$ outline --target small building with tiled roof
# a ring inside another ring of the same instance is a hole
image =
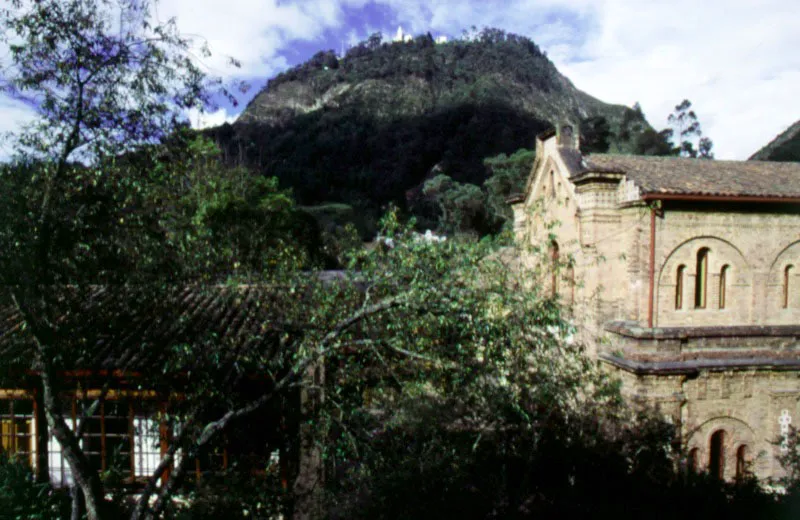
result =
[[[286,354],[287,338],[300,333],[276,319],[285,303],[272,288],[258,285],[194,286],[180,287],[76,286],[60,291],[58,333],[53,340],[70,371],[56,374],[64,389],[58,394],[66,409],[65,417],[72,429],[83,420],[87,425],[81,439],[89,463],[99,471],[112,471],[119,477],[120,488],[133,492],[141,489],[165,456],[184,404],[194,385],[203,384],[191,372],[209,374],[208,360],[196,355],[203,350],[220,372],[214,383],[226,388],[226,396],[243,395],[246,399],[268,391],[287,368],[281,360]],[[8,303],[7,287],[0,287],[0,353],[7,362],[0,372],[0,456],[11,456],[30,465],[42,481],[48,478],[54,486],[72,486],[75,481],[62,448],[45,417],[42,391],[27,362],[33,338],[17,306]],[[194,478],[235,467],[240,471],[263,475],[265,466],[281,472],[281,479],[295,478],[301,453],[280,451],[286,435],[299,434],[300,392],[291,391],[288,398],[274,401],[230,429],[237,442],[219,441],[199,455],[194,466]],[[95,399],[103,392],[102,402],[89,416],[81,417],[85,399]],[[339,271],[324,271],[316,277],[323,283],[332,283],[343,276]],[[164,419],[164,412],[173,414],[173,424]],[[175,356],[182,358],[188,352],[176,371]]]
[[[750,471],[763,478],[781,475],[779,440],[791,423],[800,421],[800,164],[751,161],[719,161],[673,157],[651,157],[580,153],[578,136],[568,126],[537,137],[535,162],[523,194],[511,200],[517,241],[525,263],[540,267],[541,286],[571,309],[590,352],[621,377],[625,395],[632,401],[657,407],[682,428],[690,466],[730,479]]]

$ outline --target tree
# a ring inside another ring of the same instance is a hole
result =
[[[636,139],[635,153],[642,155],[667,156],[677,154],[677,150],[673,148],[670,141],[672,134],[672,129],[665,129],[658,132],[649,128],[641,132]]]
[[[484,214],[484,194],[477,185],[466,183],[460,183],[443,174],[439,174],[425,182],[423,189],[423,194],[434,199],[438,204],[441,214],[439,222],[439,228],[446,232],[455,233],[479,228],[480,224],[479,220]]]
[[[506,434],[517,427],[535,432],[544,416],[556,410],[573,410],[590,402],[609,404],[617,399],[604,376],[597,371],[580,346],[569,339],[571,327],[562,320],[557,304],[539,294],[536,273],[508,263],[509,255],[499,248],[501,241],[450,239],[440,244],[414,240],[409,228],[385,222],[384,236],[393,237],[393,247],[374,250],[353,259],[359,264],[358,277],[368,289],[370,301],[378,302],[387,297],[402,296],[397,307],[366,320],[349,340],[351,346],[362,346],[357,355],[342,350],[329,357],[327,378],[334,390],[327,393],[319,424],[333,478],[331,492],[338,506],[352,512],[346,502],[363,491],[359,486],[407,455],[406,464],[433,465],[439,450],[455,449],[453,437],[467,437],[462,446],[482,446],[482,439]],[[371,509],[391,517],[398,509]],[[443,444],[430,445],[424,431]]]
[[[710,159],[714,157],[711,151],[713,145],[711,140],[706,137],[702,137],[702,131],[697,117],[689,100],[684,99],[681,103],[675,106],[675,111],[668,116],[668,122],[672,128],[673,132],[673,137],[678,140],[677,147],[681,156],[694,158],[698,157]]]
[[[582,152],[589,153],[604,153],[608,151],[610,144],[611,131],[607,119],[602,116],[594,116],[582,120],[580,124],[580,135],[581,141],[580,146]]]
[[[698,143],[698,157],[705,159],[713,159],[714,155],[712,151],[713,144],[711,140],[707,137],[702,137]]]
[[[148,204],[145,188],[153,178],[129,165],[114,167],[119,155],[167,137],[179,124],[181,110],[206,105],[209,100],[208,81],[192,56],[193,42],[179,34],[174,20],[154,25],[150,18],[151,3],[147,0],[48,0],[32,3],[13,0],[0,10],[3,42],[10,48],[0,76],[2,92],[29,105],[40,117],[16,136],[17,160],[4,173],[4,181],[15,188],[3,203],[17,222],[6,224],[3,230],[2,272],[4,287],[30,335],[34,349],[26,354],[38,378],[48,427],[61,446],[75,478],[74,504],[82,497],[90,520],[103,516],[103,488],[97,470],[93,470],[79,442],[81,432],[69,429],[59,398],[58,372],[69,366],[69,360],[79,359],[80,338],[70,338],[63,318],[69,315],[70,306],[85,299],[95,283],[132,283],[168,273],[173,258],[163,252],[156,218],[138,211]],[[98,407],[109,387],[101,385],[105,393],[85,405],[81,417],[88,417]]]
[[[535,151],[521,148],[509,156],[502,154],[485,159],[484,163],[490,175],[484,183],[483,188],[487,194],[486,200],[489,214],[492,219],[501,223],[511,222],[512,214],[509,204],[505,201],[510,197],[521,193],[524,189],[526,181],[530,175],[535,157]]]

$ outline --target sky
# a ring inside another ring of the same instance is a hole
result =
[[[639,102],[650,123],[658,129],[666,127],[666,118],[684,98],[691,100],[705,135],[712,138],[717,159],[746,159],[800,117],[800,10],[792,0],[327,0],[159,0],[156,14],[160,20],[175,16],[183,33],[201,36],[214,54],[203,62],[208,72],[230,81],[246,80],[252,88],[240,98],[238,108],[226,104],[213,113],[188,115],[195,126],[207,126],[233,120],[270,77],[311,57],[317,50],[342,50],[379,31],[389,40],[400,26],[413,35],[427,33],[457,38],[468,28],[496,27],[531,38],[578,88],[605,102],[629,105]],[[10,100],[0,97],[0,131],[13,130],[33,114]],[[230,56],[242,63],[240,69],[227,65]]]

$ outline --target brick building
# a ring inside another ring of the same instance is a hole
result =
[[[537,137],[536,160],[523,195],[513,200],[515,232],[522,247],[526,262],[551,265],[545,277],[547,288],[572,308],[582,337],[593,355],[623,380],[623,392],[630,401],[653,405],[682,427],[691,465],[730,479],[749,470],[761,478],[780,476],[780,439],[790,424],[800,422],[800,163],[745,162],[595,154],[583,156],[570,126]]]

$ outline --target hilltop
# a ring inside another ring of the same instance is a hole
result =
[[[605,103],[577,89],[530,39],[488,28],[472,39],[437,43],[427,34],[406,42],[383,43],[381,35],[374,35],[339,57],[333,51],[319,52],[306,62],[272,78],[243,111],[236,123],[212,130],[229,162],[245,165],[262,174],[278,177],[283,185],[292,188],[300,204],[345,203],[369,222],[391,202],[405,209],[419,194],[424,181],[436,175],[447,175],[456,182],[481,186],[490,174],[483,162],[486,158],[532,146],[536,134],[564,121],[585,125],[599,136],[600,147],[623,153],[636,152],[642,135],[651,129],[640,110]]]

